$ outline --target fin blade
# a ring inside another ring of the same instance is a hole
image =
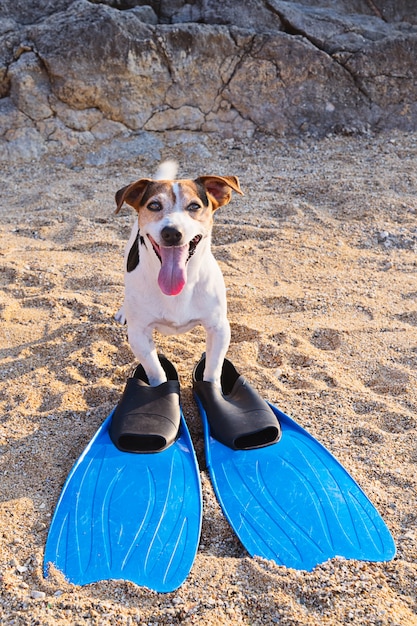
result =
[[[232,450],[211,437],[203,407],[197,398],[204,425],[206,453],[211,478],[217,497],[228,520],[237,535],[250,554],[273,560],[280,565],[309,571],[319,564],[333,557],[373,561],[389,561],[395,556],[395,544],[385,523],[376,509],[354,480],[330,452],[293,420],[271,405],[281,424],[283,438],[274,445],[254,450]]]
[[[111,414],[100,428],[69,474],[56,508],[49,532],[45,552],[45,576],[50,562],[63,572],[70,582],[81,585],[108,579],[123,579],[162,592],[172,591],[179,587],[188,575],[194,562],[200,536],[202,511],[200,479],[195,455],[184,419],[181,414],[181,435],[174,444],[162,452],[151,454],[137,454],[121,452],[113,445],[108,434]]]

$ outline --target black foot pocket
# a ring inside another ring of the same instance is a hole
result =
[[[236,370],[233,364],[225,358],[222,370],[221,381],[221,389],[213,383],[204,381],[203,377],[205,365],[205,358],[203,357],[193,371],[193,390],[203,406],[209,423],[212,436],[232,449],[246,450],[268,446],[279,441],[281,434],[281,427],[271,408]]]
[[[164,356],[158,356],[167,376],[167,382],[155,387],[151,387],[143,367],[139,365],[134,372],[133,377],[129,378],[120,401],[115,410],[109,430],[110,438],[118,449],[124,452],[147,453],[159,452],[170,446],[176,439],[180,423],[180,390],[177,371],[174,366]]]

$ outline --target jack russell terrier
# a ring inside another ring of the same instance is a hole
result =
[[[135,356],[143,366],[151,386],[157,386],[168,380],[158,358],[152,336],[154,328],[166,335],[183,333],[201,324],[206,332],[206,358],[203,380],[219,385],[224,358],[230,342],[230,328],[227,318],[226,292],[222,273],[211,251],[211,237],[214,211],[230,202],[233,190],[243,196],[237,176],[201,176],[193,180],[174,180],[178,166],[173,160],[161,164],[155,179],[143,178],[119,190],[116,194],[117,214],[125,202],[138,213],[125,252],[125,296],[123,305],[115,318],[128,326],[128,339]]]

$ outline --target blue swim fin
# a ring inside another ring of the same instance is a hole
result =
[[[199,543],[202,513],[201,487],[197,462],[187,426],[181,411],[179,435],[172,445],[160,452],[147,454],[120,451],[110,439],[109,430],[113,413],[106,419],[73,467],[64,486],[55,510],[46,544],[44,562],[46,577],[49,563],[54,564],[70,582],[82,585],[102,580],[115,579],[127,580],[160,592],[171,592],[182,584],[191,570]]]
[[[253,449],[234,449],[213,437],[206,410],[212,400],[209,392],[200,392],[204,384],[194,379],[195,396],[204,426],[206,459],[214,490],[225,515],[236,534],[250,555],[272,560],[281,565],[302,570],[311,570],[317,565],[333,557],[371,561],[389,561],[395,556],[396,548],[389,530],[378,512],[354,480],[330,452],[293,420],[273,406],[269,405],[281,427],[281,436],[278,442]],[[248,384],[242,377],[238,377],[230,397],[232,401]],[[225,361],[224,373],[232,365]],[[215,420],[216,427],[220,428],[219,421]]]

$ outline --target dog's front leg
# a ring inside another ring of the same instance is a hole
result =
[[[167,381],[165,372],[160,363],[152,337],[152,331],[148,332],[142,330],[134,332],[128,328],[128,337],[130,345],[135,356],[143,366],[151,386],[157,386]]]
[[[206,342],[206,360],[205,369],[203,377],[204,381],[212,382],[219,386],[220,386],[220,381],[223,363],[226,354],[230,343],[230,326],[227,320],[220,326],[206,328],[207,337]]]

